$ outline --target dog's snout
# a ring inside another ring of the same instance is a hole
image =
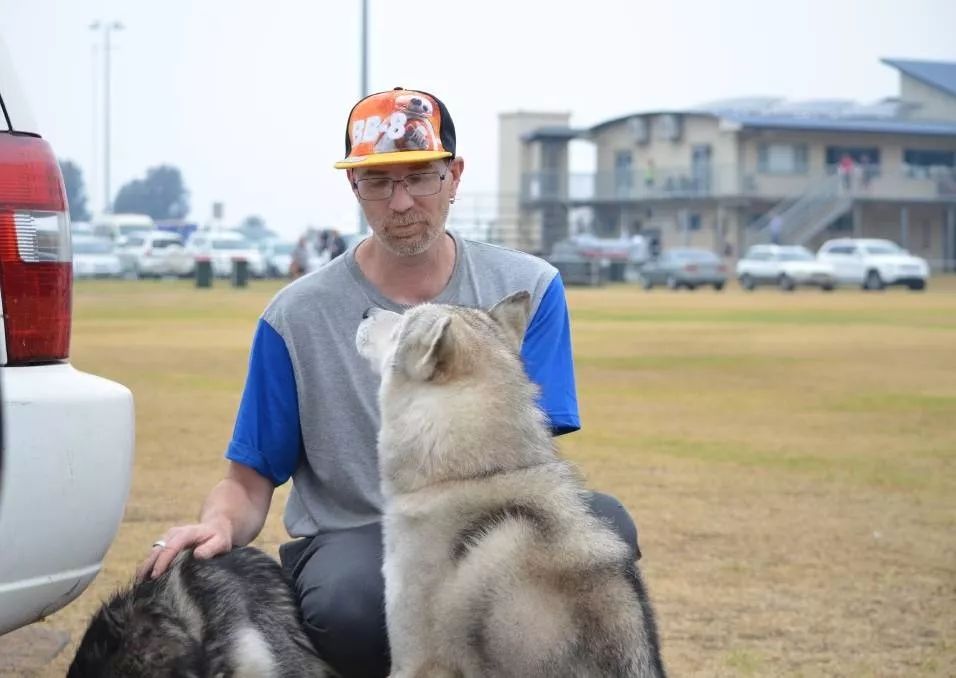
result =
[[[363,320],[369,318],[372,314],[374,310],[374,307],[369,307],[364,310],[364,311],[362,315]]]
[[[417,107],[422,105],[422,100],[416,97],[411,99],[411,103],[415,106]]]

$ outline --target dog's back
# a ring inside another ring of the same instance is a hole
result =
[[[291,590],[277,562],[259,550],[247,546],[209,560],[194,559],[188,551],[178,557],[171,568],[158,579],[138,582],[116,594],[95,613],[69,670],[68,678],[103,677],[205,678],[214,676],[285,677],[329,675],[302,629],[300,615]]]
[[[447,676],[513,678],[658,678],[664,675],[653,612],[631,552],[622,539],[586,508],[580,478],[556,453],[547,423],[519,356],[530,311],[530,295],[523,292],[504,299],[490,311],[428,304],[410,309],[403,316],[371,308],[356,335],[357,348],[381,374],[379,456],[385,502],[384,523],[386,610],[394,677]]]

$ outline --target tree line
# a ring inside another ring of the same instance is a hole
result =
[[[190,211],[189,192],[186,187],[179,169],[171,165],[161,165],[147,169],[144,177],[131,180],[122,186],[117,193],[111,205],[111,211],[115,213],[134,213],[150,215],[154,220],[175,219],[183,219]],[[91,216],[87,203],[87,193],[82,171],[77,164],[69,160],[60,160],[60,166],[64,181],[71,221],[89,221]]]

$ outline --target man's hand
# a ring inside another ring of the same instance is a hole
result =
[[[174,527],[167,531],[161,540],[154,544],[148,556],[137,570],[137,580],[156,578],[164,573],[182,550],[192,547],[194,556],[200,559],[207,559],[230,550],[233,545],[230,525],[225,521],[213,522]]]
[[[235,462],[230,462],[225,478],[216,485],[207,497],[200,515],[198,523],[170,528],[161,539],[154,543],[150,553],[137,570],[138,580],[158,577],[165,572],[176,557],[184,549],[193,547],[196,558],[206,559],[228,551],[234,547],[248,544],[260,533],[267,515],[274,489],[272,482],[251,468]]]

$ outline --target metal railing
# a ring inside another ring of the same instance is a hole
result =
[[[838,176],[844,190],[864,199],[956,201],[956,169],[941,167],[918,172],[909,166],[901,171],[885,172],[880,166],[856,167],[852,173],[840,174],[836,166],[828,166],[815,172],[791,174],[774,174],[728,165],[701,165],[659,168],[649,171],[627,170],[564,174],[556,171],[529,172],[522,176],[519,201],[525,206],[538,205],[550,202],[581,204],[605,202],[633,202],[651,200],[739,197],[777,201],[786,200],[795,201],[828,177]]]
[[[810,187],[804,194],[795,199],[786,199],[748,227],[746,246],[773,242],[791,244],[803,244],[849,209],[853,200],[850,193],[843,188],[843,176],[829,176]]]

